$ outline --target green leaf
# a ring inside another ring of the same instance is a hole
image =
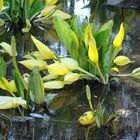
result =
[[[24,93],[23,89],[24,91],[24,87],[21,80],[19,75],[17,71],[15,70],[13,70],[13,75],[16,87],[18,91],[19,96],[23,98],[21,99],[25,99]]]
[[[7,65],[3,58],[1,56],[0,58],[0,76],[5,77],[6,77],[6,73]]]
[[[78,16],[76,15],[74,15],[71,21],[70,26],[73,31],[74,31],[78,38],[80,38],[80,30]]]
[[[43,10],[44,6],[43,2],[39,0],[35,0],[31,6],[30,8],[29,15],[29,19],[31,19],[37,15],[37,14]]]
[[[54,25],[55,28],[59,38],[61,42],[67,49],[70,54],[72,53],[71,46],[71,40],[72,40],[70,36],[70,32],[71,30],[68,24],[63,20],[58,17],[55,17],[53,21]]]
[[[44,88],[42,79],[38,70],[38,67],[35,67],[32,72],[30,76],[28,86],[28,90],[30,94],[31,100],[37,104],[42,104],[44,101]]]

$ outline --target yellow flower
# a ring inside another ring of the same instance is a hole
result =
[[[56,62],[52,64],[47,67],[49,74],[56,75],[64,75],[68,73],[69,73],[69,71],[65,65],[56,61]]]
[[[48,5],[53,5],[59,0],[45,0],[45,1],[48,7]]]
[[[118,56],[114,59],[114,63],[119,66],[123,66],[133,62],[134,61],[131,61],[128,57],[124,56]]]
[[[98,65],[98,61],[99,57],[98,55],[98,51],[96,47],[96,43],[89,41],[89,45],[88,54],[89,59],[97,65]]]
[[[119,32],[118,33],[113,42],[113,44],[116,49],[120,49],[123,41],[125,32],[124,28],[123,23],[121,23]]]
[[[95,122],[95,116],[94,116],[92,111],[88,111],[84,113],[79,119],[79,123],[82,125],[89,125]]]
[[[3,5],[3,0],[0,0],[0,13],[1,13]]]

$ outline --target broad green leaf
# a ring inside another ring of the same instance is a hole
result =
[[[69,71],[68,68],[62,63],[56,62],[54,63],[50,65],[49,64],[47,68],[50,75],[51,74],[56,76],[59,75],[64,75],[70,72]]]
[[[119,66],[123,66],[133,62],[134,61],[131,61],[128,57],[124,56],[118,56],[114,59],[114,63]]]
[[[28,88],[29,88],[28,90],[30,94],[31,100],[37,104],[42,104],[44,101],[44,88],[42,79],[38,70],[38,67],[35,67],[32,72],[30,76],[29,81]]]
[[[1,42],[0,45],[4,50],[4,51],[10,55],[11,56],[13,56],[13,51],[11,45],[9,45],[9,44],[5,42]],[[18,53],[14,54],[17,55],[17,54]]]
[[[103,55],[99,57],[102,59],[102,63],[101,64],[105,75],[106,73],[108,75],[110,73],[112,62],[111,58],[112,58],[113,49],[112,45],[107,45],[109,46],[103,47],[101,53],[102,51],[101,55]]]
[[[110,20],[104,24],[100,27],[99,32],[101,32],[106,30],[110,30],[111,31],[114,23],[113,20]]]
[[[22,106],[26,106],[26,101],[24,100],[20,97],[16,97],[4,96],[0,96],[0,109],[7,109],[16,108],[20,106],[21,105]]]
[[[61,19],[67,20],[65,19],[70,19],[72,17],[70,15],[66,13],[61,11],[62,10],[56,10],[52,15],[52,17],[56,17],[55,16],[62,18]]]
[[[65,21],[58,17],[55,17],[53,21],[54,25],[55,28],[59,38],[61,42],[67,49],[71,56],[72,52],[71,47],[71,42],[72,40],[70,36],[70,32],[71,30],[69,26]]]
[[[76,70],[79,66],[77,61],[72,58],[62,58],[60,59],[61,63],[62,63],[71,71]]]
[[[74,31],[78,38],[80,38],[80,27],[78,26],[80,26],[79,22],[78,17],[77,15],[74,15],[71,21],[70,26],[73,31]]]
[[[98,48],[103,47],[101,46],[106,47],[109,43],[111,35],[111,32],[108,30],[103,31],[98,33],[97,34],[95,37],[95,38],[97,45]]]
[[[30,60],[19,61],[19,63],[23,65],[27,68],[31,70],[36,66],[40,67],[39,68],[39,71],[45,70],[47,67],[47,63],[45,61],[41,60],[32,59]]]
[[[44,44],[38,40],[33,36],[31,36],[31,37],[37,48],[43,57],[47,59],[51,59],[56,58],[54,53]]]
[[[33,2],[31,7],[30,8],[29,15],[29,19],[30,21],[34,18],[43,10],[45,6],[43,2],[40,0],[34,0],[34,2]]]
[[[64,82],[62,81],[48,81],[50,82],[45,82],[44,84],[44,88],[47,89],[60,89],[64,87]]]

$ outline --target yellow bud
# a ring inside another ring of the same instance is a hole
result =
[[[89,41],[89,45],[88,54],[89,59],[97,65],[98,65],[98,61],[99,57],[98,55],[98,51],[96,47],[96,43]]]
[[[94,116],[92,111],[88,111],[84,113],[79,119],[79,123],[82,125],[89,125],[95,122],[95,116]]]
[[[3,0],[0,0],[0,13],[1,13],[3,5]]]
[[[123,66],[128,64],[134,61],[131,61],[128,57],[124,56],[118,56],[114,59],[114,63],[119,66]]]
[[[123,41],[125,32],[124,28],[123,23],[121,23],[119,32],[118,33],[113,42],[113,44],[116,49],[120,49],[121,46]]]

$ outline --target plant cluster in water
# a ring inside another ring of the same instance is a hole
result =
[[[53,23],[56,31],[61,43],[65,46],[70,56],[58,56],[52,51],[44,44],[32,35],[31,34],[31,38],[35,45],[38,50],[27,54],[23,58],[24,60],[17,62],[16,58],[18,54],[16,50],[16,41],[14,35],[11,40],[11,44],[4,42],[0,43],[1,48],[0,67],[0,88],[9,92],[11,96],[0,96],[0,109],[6,109],[15,108],[21,106],[26,109],[32,109],[31,103],[36,103],[34,104],[40,105],[44,103],[45,91],[52,89],[62,89],[65,85],[69,85],[76,81],[80,79],[85,79],[96,80],[101,83],[105,85],[110,82],[110,77],[115,76],[128,76],[138,78],[140,78],[140,68],[134,69],[131,73],[127,74],[119,74],[119,68],[134,62],[125,56],[119,55],[119,53],[122,49],[122,44],[124,37],[125,32],[124,27],[122,22],[118,33],[114,39],[112,39],[112,32],[113,22],[114,21],[110,20],[101,26],[97,26],[95,22],[89,23],[87,19],[81,23],[79,23],[77,15],[73,17],[69,24],[63,20],[71,17],[69,15],[61,12],[53,4],[58,1],[51,1],[45,5],[42,1],[36,0],[11,1],[5,0],[4,3],[5,3],[3,9],[0,3],[0,9],[1,15],[5,15],[0,21],[4,23],[9,22],[17,24],[21,21],[26,25],[22,30],[24,32],[29,31],[33,21],[44,21],[53,18]],[[104,120],[104,110],[100,104],[95,111],[93,108],[91,101],[91,97],[89,87],[87,87],[87,97],[89,101],[91,111],[87,112],[79,120],[82,125],[92,124],[96,121],[96,126],[105,125],[111,118],[116,116],[116,114],[112,114],[108,119],[109,120]],[[9,81],[6,77],[6,63],[3,57],[4,53],[7,53],[11,56],[14,68],[13,70],[13,80]],[[18,67],[18,63],[24,66],[28,69],[32,71],[31,73],[26,73],[22,75]],[[15,15],[15,10],[18,10],[17,14]],[[37,4],[40,6],[36,9]],[[22,8],[23,13],[20,12]],[[46,76],[46,70],[48,73]]]

